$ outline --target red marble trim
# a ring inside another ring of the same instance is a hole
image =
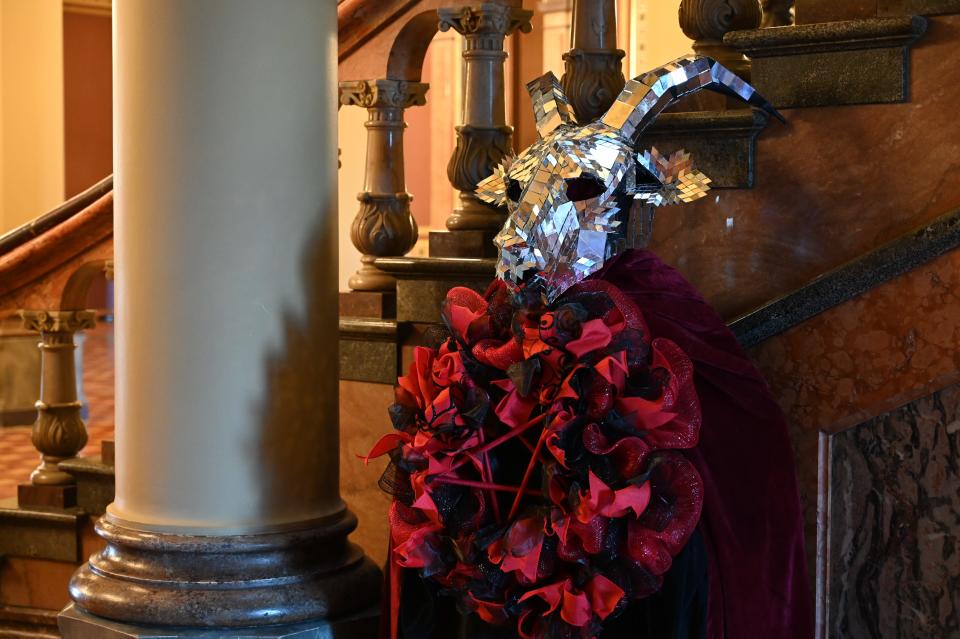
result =
[[[106,240],[112,237],[113,227],[113,193],[109,192],[81,212],[35,238],[0,257],[0,308],[8,307],[11,294],[31,284],[79,256],[102,244]]]

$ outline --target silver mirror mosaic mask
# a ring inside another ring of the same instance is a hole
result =
[[[515,157],[506,158],[493,174],[478,185],[476,195],[488,203],[509,208],[509,218],[495,240],[499,253],[497,276],[510,282],[541,286],[546,302],[551,303],[567,289],[598,270],[627,246],[630,217],[642,215],[643,205],[654,206],[691,202],[706,195],[711,179],[694,168],[690,155],[680,150],[667,158],[653,148],[639,152],[634,148],[642,133],[663,111],[687,94],[706,89],[734,96],[782,120],[780,114],[748,84],[711,58],[689,55],[629,81],[617,99],[602,119],[580,127],[555,75],[550,72],[526,85],[532,98],[540,140]]]

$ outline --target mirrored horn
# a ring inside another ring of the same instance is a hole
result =
[[[785,121],[781,114],[751,86],[712,58],[691,55],[682,57],[661,67],[629,81],[622,92],[601,120],[607,126],[619,130],[624,138],[636,142],[644,130],[666,109],[686,95],[705,89],[738,98],[780,120]]]
[[[526,87],[532,101],[536,120],[536,126],[541,138],[544,138],[558,127],[562,125],[576,125],[577,123],[573,109],[564,93],[558,80],[552,72],[548,72],[542,76],[528,83]]]

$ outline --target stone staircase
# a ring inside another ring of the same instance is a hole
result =
[[[829,545],[842,537],[843,529],[828,519],[832,450],[839,450],[855,427],[908,402],[941,390],[953,377],[949,364],[904,383],[910,392],[864,392],[820,419],[828,393],[805,376],[803,389],[791,384],[798,370],[817,370],[824,353],[802,345],[831,336],[833,322],[854,307],[882,313],[880,298],[922,272],[944,282],[960,239],[960,188],[937,175],[918,177],[901,189],[900,214],[865,220],[859,208],[884,207],[870,192],[884,189],[898,167],[906,173],[944,152],[925,139],[914,151],[877,160],[870,151],[896,135],[895,122],[915,123],[903,136],[934,126],[933,140],[951,131],[935,123],[954,122],[960,74],[940,61],[959,55],[960,3],[953,0],[881,0],[853,5],[824,0],[796,0],[797,25],[733,30],[733,23],[699,35],[700,47],[736,60],[745,54],[750,81],[788,116],[787,127],[768,123],[764,115],[711,100],[692,100],[661,119],[643,141],[666,151],[687,148],[718,187],[718,197],[680,212],[663,213],[651,247],[685,272],[729,319],[733,329],[770,378],[797,430],[795,441],[808,516],[808,543],[811,566],[817,573],[820,636],[833,636],[844,605],[837,595],[848,575],[830,566]],[[372,242],[356,242],[388,286],[342,294],[340,302],[341,403],[358,409],[341,414],[343,497],[359,511],[361,542],[375,557],[385,546],[385,502],[376,491],[377,468],[361,468],[352,457],[370,446],[371,418],[389,399],[393,383],[436,320],[440,303],[451,285],[485,289],[494,270],[488,242],[504,212],[482,211],[480,228],[455,228],[430,236],[430,258],[405,258],[403,249],[371,254]],[[103,545],[92,526],[113,498],[112,446],[105,445],[99,458],[74,458],[58,465],[75,479],[74,497],[65,508],[26,502],[0,510],[0,637],[57,637],[55,614],[66,602],[66,584],[73,569]],[[429,41],[437,27],[436,9],[457,3],[433,1],[376,3],[376,17],[389,17],[390,27],[371,31],[372,17],[349,0],[339,6],[356,30],[341,45],[340,60],[342,79],[371,78],[390,83],[346,101],[370,110],[372,120],[402,126],[403,110],[419,98],[390,98],[386,89],[419,97],[416,35]],[[368,161],[368,171],[378,172],[387,158],[402,158],[402,137],[395,136]],[[402,229],[410,210],[401,197],[387,198],[384,215]],[[461,156],[496,158],[501,142],[489,141],[470,150],[464,141]],[[46,266],[29,271],[61,284],[71,276],[76,254],[54,279]],[[881,362],[852,375],[888,377]],[[843,193],[834,199],[808,195],[822,187]],[[95,258],[109,257],[98,229]],[[895,324],[889,331],[924,334],[909,324]],[[461,175],[450,178],[469,195],[469,180]],[[522,14],[499,29],[522,29]],[[464,123],[499,131],[502,122]],[[402,181],[388,184],[393,195],[406,193]],[[464,33],[465,37],[497,39],[498,33]],[[898,636],[936,636],[944,624],[920,635],[906,633]],[[770,16],[791,3],[771,3]],[[832,148],[840,129],[845,147]],[[399,237],[390,246],[407,246],[409,238]],[[576,2],[576,10],[587,11],[592,3]],[[815,203],[804,219],[803,204]],[[497,99],[473,93],[471,100]],[[605,53],[616,58],[615,43]]]
[[[114,497],[113,441],[103,441],[100,456],[77,458],[62,463],[61,468],[75,477],[73,504],[65,508],[26,502],[21,498],[18,503],[0,509],[0,638],[37,639],[58,636],[56,615],[68,603],[67,584],[71,575],[89,556],[103,547],[103,541],[93,531],[94,524]]]
[[[739,19],[708,14],[715,8],[747,11],[748,2],[681,3],[681,21],[718,25],[710,32],[687,31],[698,41],[694,48],[731,61],[748,60],[740,69],[757,89],[785,114],[788,124],[769,123],[762,114],[698,95],[662,117],[642,141],[667,151],[684,147],[719,188],[701,203],[660,213],[650,248],[687,275],[728,320],[736,336],[765,372],[791,421],[806,516],[809,568],[816,577],[817,636],[895,636],[882,619],[854,610],[853,596],[910,617],[909,606],[926,613],[922,624],[898,626],[896,637],[950,636],[960,630],[944,611],[960,605],[945,583],[927,600],[902,594],[909,584],[867,580],[867,591],[856,591],[865,569],[851,547],[845,508],[852,508],[839,483],[841,454],[859,459],[870,453],[852,449],[849,441],[874,441],[876,421],[893,419],[900,406],[926,401],[960,378],[950,339],[936,337],[927,323],[911,323],[910,316],[880,319],[881,305],[910,287],[948,287],[960,240],[960,185],[946,177],[960,168],[960,141],[953,104],[960,99],[960,74],[950,61],[960,55],[960,3],[952,0],[883,0],[861,3],[796,0],[794,25],[780,27],[793,2],[766,2],[765,28],[733,28]],[[354,403],[377,387],[388,389],[409,364],[412,346],[423,344],[448,289],[454,285],[484,290],[493,274],[488,231],[451,229],[431,233],[428,259],[381,253],[371,264],[397,282],[387,290],[341,293],[341,397]],[[887,370],[873,349],[856,342],[857,330],[835,324],[859,316],[863,333],[891,339],[887,346],[906,367],[918,338],[941,358],[935,366],[910,373]],[[346,469],[345,495],[354,502],[372,503],[378,469]],[[920,295],[916,305],[935,305],[945,335],[960,335],[960,311],[951,298]],[[951,461],[943,457],[912,479],[911,490],[932,493],[943,489],[939,477],[950,475]],[[936,583],[933,566],[921,567],[915,558],[877,558],[885,551],[871,547],[871,561],[888,561]],[[863,367],[836,369],[825,361],[825,347],[864,354]],[[395,313],[364,317],[354,299],[379,295]],[[367,536],[385,543],[387,522],[381,513],[362,513],[361,526],[380,528]],[[344,446],[360,452],[370,443],[349,434],[362,423],[346,415]],[[602,13],[604,3],[574,2],[574,10]],[[475,152],[495,162],[501,153],[489,145]],[[937,428],[946,428],[953,418],[949,409]],[[960,509],[949,488],[941,496]],[[896,502],[878,483],[873,489]],[[960,531],[946,524],[954,541]],[[929,525],[918,518],[905,526]],[[905,305],[915,296],[902,293]]]

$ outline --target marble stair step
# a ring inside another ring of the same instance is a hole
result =
[[[14,557],[49,560],[79,564],[83,559],[81,551],[81,532],[89,517],[81,508],[55,509],[5,507],[0,509],[0,557]]]
[[[82,457],[60,463],[60,468],[76,477],[77,491],[77,506],[90,515],[98,516],[103,514],[107,505],[113,501],[115,488],[115,478],[113,465],[104,463],[101,457]]]
[[[57,621],[57,611],[16,605],[6,605],[0,604],[0,638],[35,639],[57,639],[61,636],[58,630]]]

